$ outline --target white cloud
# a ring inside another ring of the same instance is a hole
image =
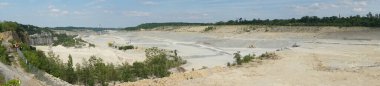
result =
[[[366,10],[362,8],[353,8],[352,11],[357,12],[365,12]]]
[[[86,14],[85,11],[81,10],[83,11],[71,11],[57,8],[57,7],[53,5],[49,5],[48,8],[48,14],[52,16],[59,16],[74,15],[85,15]]]
[[[141,4],[146,5],[157,5],[159,3],[149,0],[138,0]]]
[[[296,12],[304,14],[305,13],[313,13],[318,11],[323,10],[334,8],[338,8],[341,7],[335,4],[327,3],[312,3],[314,4],[306,5],[295,5],[291,7],[296,11]]]
[[[315,13],[316,11],[332,9],[333,8],[338,8],[342,9],[351,10],[352,12],[361,13],[366,13],[368,9],[368,5],[371,0],[337,0],[337,2],[333,3],[315,3],[308,5],[295,5],[291,7],[298,13],[304,14],[308,14]]]
[[[129,11],[122,13],[126,16],[131,16],[138,17],[142,17],[151,16],[151,13],[147,12],[135,11]]]
[[[88,6],[99,4],[104,2],[108,0],[94,0],[90,2],[85,5]]]
[[[50,15],[55,16],[61,16],[68,15],[70,12],[69,11],[56,8],[54,5],[49,5],[48,8],[49,11],[48,11]]]
[[[209,14],[205,13],[189,13],[187,17],[190,19],[199,19],[207,17]]]
[[[3,8],[9,6],[9,3],[5,2],[0,2],[0,8]]]
[[[341,0],[340,2],[342,5],[343,6],[352,10],[353,12],[362,13],[367,11],[368,3],[369,0]]]
[[[142,4],[147,5],[157,5],[158,3],[151,1],[143,1]]]

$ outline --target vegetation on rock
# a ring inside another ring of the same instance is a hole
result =
[[[10,65],[11,65],[11,61],[9,55],[8,57],[7,49],[3,46],[0,45],[0,61],[5,64]]]
[[[57,41],[56,39],[53,43],[53,46],[61,45],[67,47],[83,46],[86,44],[84,43],[88,43],[87,42],[79,38],[74,38],[78,36],[77,35],[73,35],[61,34],[55,34],[52,36],[57,37]]]

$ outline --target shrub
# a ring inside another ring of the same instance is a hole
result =
[[[296,43],[291,46],[293,47],[300,47],[300,45],[297,45]]]
[[[21,81],[16,79],[13,79],[8,81],[3,85],[1,86],[21,86],[20,83],[21,85]]]
[[[5,77],[3,74],[0,74],[0,84],[6,83],[5,80],[6,82]]]
[[[247,63],[251,61],[251,60],[255,58],[255,54],[251,55],[250,54],[243,57],[243,63]]]
[[[204,32],[215,30],[217,28],[213,27],[210,26],[206,28],[205,27]]]
[[[11,65],[10,57],[9,57],[7,53],[7,49],[4,47],[0,45],[0,61],[5,64],[10,65]]]
[[[134,49],[134,46],[130,45],[126,45],[128,46],[119,46],[118,49],[121,50],[125,50]]]
[[[267,52],[263,54],[258,57],[260,60],[267,59],[277,59],[277,55],[274,53],[269,53]]]
[[[108,46],[111,47],[113,46],[113,43],[108,43]]]
[[[89,47],[95,47],[95,44],[89,43]]]
[[[230,67],[231,65],[230,61],[229,63],[228,61],[227,66]]]
[[[236,63],[238,64],[236,65],[241,65],[242,63],[240,52],[239,50],[237,53],[234,53],[234,57],[232,58],[234,58]]]

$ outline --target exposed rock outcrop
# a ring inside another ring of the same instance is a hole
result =
[[[29,37],[27,33],[25,32],[19,32],[11,31],[7,31],[5,32],[1,32],[0,35],[0,40],[8,42],[14,41],[12,42],[18,42],[29,43]]]
[[[53,43],[53,37],[51,33],[45,32],[41,32],[43,33],[37,34],[29,35],[30,39],[29,40],[29,44],[32,45],[48,45]]]

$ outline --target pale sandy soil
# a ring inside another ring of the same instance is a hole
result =
[[[217,30],[209,32],[202,32],[205,26],[197,27],[167,27],[160,31],[112,32],[103,35],[93,34],[83,35],[82,38],[87,41],[96,45],[96,48],[83,48],[79,49],[69,48],[65,48],[60,46],[52,48],[53,52],[61,56],[61,59],[66,60],[69,54],[73,55],[75,63],[79,63],[84,58],[86,59],[93,55],[101,57],[104,61],[119,64],[123,62],[131,62],[144,60],[144,49],[151,47],[158,47],[163,49],[178,50],[178,54],[189,62],[182,66],[189,71],[185,73],[175,73],[169,77],[154,79],[140,80],[136,82],[126,83],[122,83],[118,85],[147,86],[380,86],[380,53],[380,31],[367,28],[352,27],[348,28],[330,27],[261,27],[239,26],[218,26]],[[240,51],[242,55],[253,54],[259,55],[267,51],[275,51],[279,55],[280,59],[274,60],[266,60],[259,63],[251,63],[238,67],[226,68],[226,62],[233,62],[233,53]],[[135,50],[121,51],[106,46],[110,42],[114,42],[122,45],[128,43],[139,47]],[[45,46],[36,47],[45,51],[50,50]],[[301,46],[296,48],[290,47],[295,43]],[[209,69],[199,70],[203,66],[209,67]],[[252,44],[257,48],[247,48]],[[190,71],[193,67],[196,71]],[[278,48],[283,51],[276,51]]]
[[[96,45],[100,45],[93,48],[94,47],[77,48],[69,47],[69,48],[61,46],[57,46],[49,48],[48,46],[36,46],[37,49],[45,51],[46,53],[50,51],[50,50],[54,52],[57,56],[58,54],[60,58],[63,62],[67,62],[68,61],[68,57],[70,54],[73,58],[73,62],[74,64],[78,63],[80,64],[84,61],[82,60],[87,60],[92,56],[100,57],[106,63],[110,63],[119,64],[124,63],[126,62],[131,63],[135,61],[143,61],[145,58],[144,50],[143,49],[139,49],[123,51],[118,50],[113,48],[103,46],[99,46],[102,44],[94,44]],[[106,43],[102,45],[107,45]]]
[[[83,48],[68,48],[61,46],[55,46],[50,48],[47,46],[36,46],[38,50],[42,50],[46,52],[51,51],[60,56],[60,58],[63,62],[67,62],[68,58],[68,55],[72,55],[74,64],[81,63],[83,59],[87,59],[91,56],[96,56],[101,58],[107,63],[111,63],[120,64],[124,62],[131,63],[135,61],[143,61],[145,58],[145,54],[144,49],[152,47],[157,47],[163,49],[174,50],[178,50],[178,55],[187,60],[187,64],[183,65],[184,68],[188,70],[195,69],[199,69],[204,66],[209,67],[222,66],[226,66],[226,63],[233,62],[233,53],[240,51],[242,55],[253,54],[258,55],[267,51],[274,51],[277,49],[288,47],[297,42],[297,40],[279,39],[275,38],[271,39],[255,38],[249,38],[239,37],[237,34],[221,38],[217,35],[221,34],[213,34],[193,32],[176,32],[154,31],[144,31],[140,32],[111,32],[107,34],[98,35],[98,34],[85,35],[81,35],[82,39],[97,46],[94,48],[85,47]],[[110,48],[107,44],[111,42],[120,45],[124,45],[128,43],[138,47],[137,49],[122,51],[112,48]],[[255,45],[257,48],[247,48],[251,45]],[[266,33],[269,34],[274,34],[272,33]]]
[[[306,29],[307,31],[302,30],[298,32],[297,30],[293,31],[277,32],[257,32],[239,33],[235,26],[235,30],[216,30],[221,32],[214,33],[214,32],[207,33],[208,36],[220,39],[229,40],[227,41],[220,41],[216,40],[210,41],[203,41],[213,46],[236,47],[249,45],[245,41],[252,41],[260,48],[280,48],[296,42],[296,43],[302,47],[289,47],[280,51],[275,51],[280,58],[276,60],[267,60],[260,62],[252,62],[239,67],[233,67],[229,68],[225,67],[215,67],[202,70],[188,71],[184,73],[176,73],[164,78],[140,80],[136,82],[128,82],[119,84],[118,86],[380,86],[380,57],[380,39],[380,30],[370,30],[361,28],[355,29],[355,27],[346,29],[348,30],[331,27],[323,27],[318,31],[313,31],[313,29]],[[177,32],[191,32],[193,31],[174,30]],[[223,27],[225,29],[227,29],[231,27]],[[239,42],[231,42],[231,40],[237,41]],[[242,26],[238,26],[238,28],[242,28]],[[214,60],[206,60],[210,62]]]
[[[276,52],[281,59],[264,61],[261,65],[252,63],[246,64],[242,67],[224,68],[215,68],[203,70],[199,70],[192,72],[174,74],[171,76],[166,78],[150,80],[142,80],[137,82],[120,84],[120,85],[145,86],[151,85],[156,86],[376,86],[380,85],[380,60],[380,45],[354,45],[346,42],[346,44],[337,44],[315,43],[307,43],[303,44],[299,47]],[[378,41],[373,43],[379,43]]]

